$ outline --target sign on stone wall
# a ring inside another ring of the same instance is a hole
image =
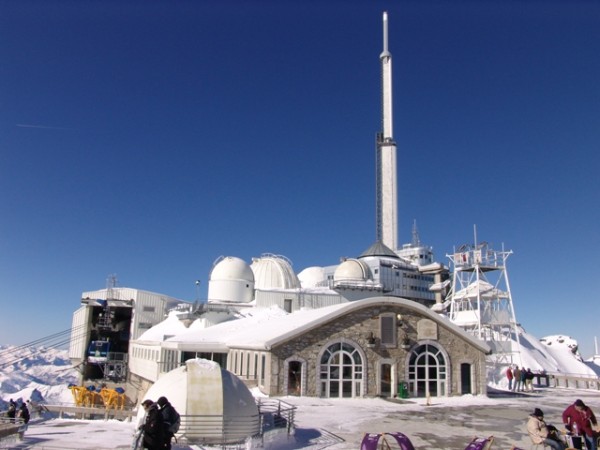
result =
[[[417,328],[418,340],[422,340],[426,339],[437,340],[438,338],[438,328],[437,323],[429,319],[422,319],[417,322]]]

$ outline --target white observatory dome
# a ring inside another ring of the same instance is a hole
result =
[[[214,265],[209,278],[208,297],[208,302],[224,302],[247,303],[252,301],[254,296],[254,275],[249,265],[241,259],[236,257],[223,257]]]
[[[353,259],[348,259],[341,263],[336,269],[334,273],[334,283],[341,282],[365,282],[372,278],[370,270],[366,263],[357,259],[351,258]]]
[[[183,436],[188,443],[214,443],[218,444],[239,442],[259,432],[259,411],[253,396],[245,384],[235,375],[221,367],[215,362],[202,359],[190,359],[186,364],[163,375],[150,388],[143,399],[149,399],[156,402],[160,396],[165,396],[181,415],[181,427],[176,435],[179,439]],[[138,406],[138,422],[142,420],[144,409]],[[186,416],[196,416],[195,420],[186,420]],[[206,423],[196,423],[204,417]]]
[[[302,288],[315,288],[320,287],[327,286],[327,281],[324,269],[325,268],[317,266],[314,266],[303,269],[298,275]]]
[[[255,281],[255,288],[264,290],[275,289],[295,289],[300,288],[300,282],[293,269],[290,261],[286,258],[282,256],[269,254],[263,254],[260,258],[254,259],[250,267],[254,273]]]

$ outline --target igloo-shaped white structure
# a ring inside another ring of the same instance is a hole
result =
[[[165,374],[149,389],[144,398],[156,401],[164,395],[181,415],[181,426],[176,436],[179,441],[195,444],[223,444],[241,442],[259,432],[260,426],[259,411],[253,396],[247,387],[237,376],[222,368],[215,362],[203,359],[190,359],[182,366]],[[144,412],[143,407],[138,408],[138,423],[142,420]]]

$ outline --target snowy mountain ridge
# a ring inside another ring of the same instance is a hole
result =
[[[6,409],[6,404],[10,399],[17,400],[31,400],[35,402],[61,403],[72,402],[72,395],[67,385],[78,383],[78,373],[71,365],[68,355],[68,351],[64,350],[46,347],[20,347],[0,345],[0,409]]]

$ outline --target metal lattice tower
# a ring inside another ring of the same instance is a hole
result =
[[[513,251],[494,251],[487,242],[473,245],[463,245],[454,254],[446,256],[450,259],[453,274],[451,290],[448,295],[450,306],[450,321],[487,343],[492,350],[492,354],[488,357],[488,361],[494,364],[516,364],[521,366],[520,343],[506,266],[506,261]]]

